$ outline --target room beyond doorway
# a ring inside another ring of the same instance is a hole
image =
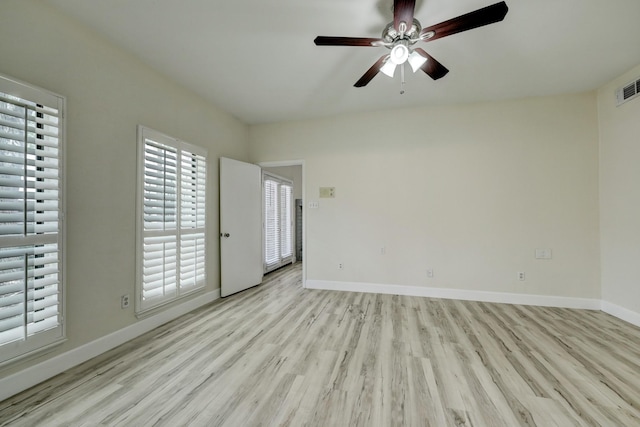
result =
[[[292,200],[291,213],[293,245],[292,263],[302,262],[303,266],[303,287],[306,276],[306,260],[304,256],[305,250],[305,229],[304,200],[304,160],[293,160],[290,161],[263,162],[259,164],[263,171],[269,173],[279,176],[291,181],[292,185]]]

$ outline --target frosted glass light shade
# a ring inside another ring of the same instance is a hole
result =
[[[402,63],[406,62],[409,56],[409,50],[407,46],[403,44],[396,44],[391,50],[390,57],[390,61],[397,65],[404,64]]]
[[[391,60],[387,60],[384,65],[380,68],[380,71],[386,75],[393,78],[395,71],[396,67],[397,67],[395,63],[394,64]]]
[[[409,63],[414,73],[424,65],[428,59],[428,58],[424,57],[418,53],[414,51],[409,55],[408,60]]]

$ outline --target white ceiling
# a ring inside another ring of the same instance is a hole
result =
[[[383,47],[316,47],[313,42],[316,35],[335,36],[379,37],[385,24],[392,20],[391,0],[43,0],[85,24],[161,72],[249,124],[311,118],[353,112],[417,106],[429,106],[577,92],[595,89],[640,63],[640,0],[506,0],[509,10],[505,21],[419,45],[451,71],[443,78],[435,82],[422,72],[407,75],[406,94],[400,95],[399,72],[393,80],[380,73],[364,88],[352,87],[362,74],[387,50]],[[417,0],[415,16],[425,27],[492,4],[499,0]]]

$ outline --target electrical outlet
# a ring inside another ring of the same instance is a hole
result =
[[[128,294],[121,296],[121,309],[125,309],[129,307],[129,302],[130,304],[129,298],[130,298]]]
[[[433,269],[428,269],[427,272],[427,277],[432,278],[434,277],[434,273]]]
[[[525,281],[525,272],[518,272],[518,280],[521,281]]]
[[[381,255],[385,255],[386,253],[386,249],[384,246],[380,248],[380,253]]]
[[[344,269],[344,265],[343,263],[339,263],[338,266],[339,269]]]

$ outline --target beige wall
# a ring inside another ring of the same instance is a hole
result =
[[[348,115],[318,120],[251,126],[250,135],[253,162],[305,159],[306,204],[317,199],[320,209],[307,209],[307,279],[420,286],[575,297],[599,298],[598,133],[595,93],[582,94],[460,106]],[[552,248],[553,260],[546,261],[534,259],[534,248]],[[336,199],[318,199],[318,188],[325,186],[336,187]],[[526,282],[516,280],[518,271],[526,272]],[[434,269],[435,277],[427,278],[426,269]]]
[[[634,99],[617,108],[614,93],[616,89],[640,77],[640,65],[601,88],[598,92],[598,107],[600,131],[601,250],[602,256],[602,299],[640,314],[640,114],[640,100]]]
[[[233,117],[159,75],[133,57],[114,47],[40,2],[28,0],[3,0],[0,9],[0,72],[60,94],[67,97],[66,183],[67,213],[66,281],[67,291],[67,343],[55,349],[51,355],[64,352],[136,322],[132,307],[120,310],[120,295],[134,295],[135,265],[136,125],[142,124],[209,150],[208,180],[210,188],[208,195],[208,291],[219,287],[218,223],[218,157],[222,155],[243,160],[248,159],[248,128]],[[0,377],[27,366],[22,363],[0,371]],[[32,364],[44,358],[27,363]]]

